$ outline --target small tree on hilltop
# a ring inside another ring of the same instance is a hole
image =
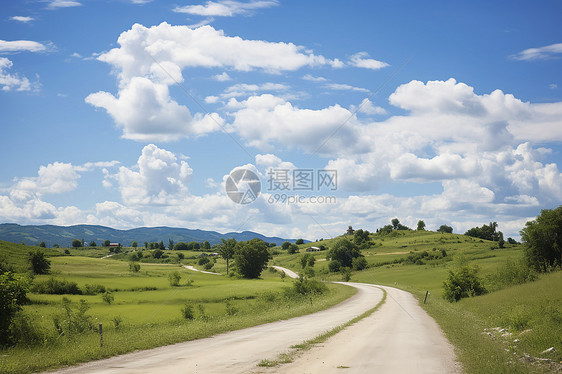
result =
[[[73,247],[77,248],[82,247],[82,241],[78,239],[73,239],[72,242],[72,247]]]
[[[39,247],[44,248],[46,248],[46,243],[43,241],[42,240],[39,244]]]
[[[299,238],[299,240],[298,238],[295,242],[295,244],[299,245],[304,244],[304,240]]]
[[[234,259],[239,274],[246,278],[258,278],[263,270],[267,267],[267,263],[271,257],[268,251],[268,245],[262,240],[255,238],[248,241],[242,242],[238,242],[235,247]]]
[[[289,241],[286,241],[282,243],[281,247],[283,250],[287,250],[291,244]]]
[[[417,231],[425,231],[425,226],[426,226],[424,221],[423,220],[419,220],[417,224]]]
[[[444,233],[451,233],[453,232],[453,228],[450,226],[445,225],[441,225],[437,231],[437,232]]]

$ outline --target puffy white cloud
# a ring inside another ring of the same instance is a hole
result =
[[[350,143],[359,146],[352,113],[338,105],[333,106],[319,110],[300,109],[284,99],[268,94],[253,96],[240,103],[240,109],[233,114],[234,120],[232,124],[233,129],[246,140],[249,145],[262,149],[272,149],[272,144],[278,142],[288,147],[297,147],[311,153],[316,151],[324,153],[337,149],[348,149]],[[332,135],[337,131],[337,137]]]
[[[169,141],[181,137],[195,136],[218,130],[223,120],[216,114],[212,115],[215,121],[208,115],[196,114],[192,116],[188,109],[174,100],[170,95],[168,86],[183,82],[182,70],[189,67],[226,68],[242,71],[260,69],[270,73],[295,70],[305,66],[333,65],[338,63],[304,49],[291,43],[276,43],[258,40],[246,40],[239,37],[226,36],[223,32],[207,25],[193,30],[186,26],[173,26],[165,22],[149,28],[137,24],[119,36],[118,41],[120,46],[100,55],[97,59],[111,65],[119,78],[119,92],[117,96],[103,91],[91,94],[85,100],[92,105],[105,109],[123,130],[125,138],[144,141]],[[281,85],[266,83],[259,90],[282,89]],[[213,102],[211,97],[206,102]],[[233,92],[229,95],[237,95]]]
[[[528,61],[537,60],[544,60],[558,57],[556,55],[562,54],[562,43],[556,43],[549,45],[545,46],[536,48],[529,48],[511,56],[510,57],[516,60]]]
[[[24,23],[30,22],[35,20],[35,18],[27,16],[14,16],[10,18],[12,20]]]
[[[389,66],[387,63],[373,59],[365,58],[369,56],[367,52],[360,52],[355,54],[350,57],[350,65],[361,68],[376,70]]]
[[[55,162],[46,166],[41,166],[36,177],[18,179],[16,184],[11,193],[18,195],[23,191],[35,194],[57,194],[74,190],[77,187],[80,176],[76,171],[74,165],[67,163]]]
[[[224,0],[220,1],[208,1],[203,5],[191,5],[181,6],[174,8],[174,12],[205,16],[214,16],[231,17],[237,15],[247,15],[256,10],[259,9],[267,8],[278,5],[278,1],[274,0],[255,0],[247,2],[242,2],[230,0]]]
[[[140,77],[134,77],[127,86],[120,90],[118,98],[107,92],[97,92],[86,97],[85,101],[94,106],[105,109],[123,131],[123,138],[142,141],[158,140],[163,141],[170,141],[185,137],[202,135],[219,129],[223,121],[217,114],[203,115],[197,114],[193,117],[187,107],[180,105],[170,97],[168,86],[164,84],[157,84],[146,78]]]
[[[231,80],[231,77],[227,74],[229,73],[224,72],[223,73],[215,75],[212,77],[217,81],[222,82]]]
[[[46,46],[38,42],[27,40],[20,40],[10,41],[0,40],[0,53],[14,53],[26,51],[29,52],[40,52],[48,50]]]
[[[0,86],[3,91],[8,91],[14,89],[18,91],[29,91],[33,88],[30,82],[26,77],[15,74],[10,74],[6,71],[14,66],[13,65],[12,61],[6,58],[0,57]]]
[[[353,108],[350,110],[354,111],[357,110],[358,112],[370,115],[382,115],[387,114],[387,111],[383,108],[379,106],[375,106],[368,98],[366,98],[358,105],[357,109]]]
[[[119,189],[121,193],[122,198],[126,205],[148,205],[152,204],[161,205],[173,204],[180,200],[186,195],[188,190],[187,185],[191,179],[193,171],[187,162],[182,160],[178,160],[178,156],[164,149],[159,148],[153,144],[149,144],[143,148],[142,153],[134,167],[130,168],[121,166],[116,174],[109,174],[104,178],[117,180]]]

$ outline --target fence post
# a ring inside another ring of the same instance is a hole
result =
[[[426,294],[424,299],[424,303],[425,305],[429,294],[429,291],[426,291]]]
[[[103,330],[102,323],[99,323],[99,327],[100,341],[100,347],[103,347]]]

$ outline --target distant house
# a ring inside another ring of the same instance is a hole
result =
[[[353,226],[348,226],[347,235],[353,235],[355,230],[351,227]]]
[[[322,251],[322,249],[318,247],[313,246],[308,248],[307,247],[306,252],[311,252]]]
[[[122,245],[119,243],[111,243],[110,242],[109,247],[119,247]]]

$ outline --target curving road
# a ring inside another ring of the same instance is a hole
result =
[[[436,324],[417,304],[414,298],[406,292],[386,287],[389,296],[379,311],[341,332],[321,346],[308,351],[293,363],[275,368],[260,368],[256,365],[263,359],[274,359],[281,353],[287,352],[290,346],[312,338],[359,315],[377,304],[383,297],[381,289],[372,285],[357,283],[346,283],[358,289],[357,293],[347,300],[329,309],[309,315],[222,334],[208,338],[132,353],[56,371],[61,374],[84,373],[108,374],[139,373],[247,373],[251,372],[302,373],[318,373],[341,372],[341,367],[349,367],[345,372],[362,373],[451,373],[457,371],[453,349],[444,337]],[[288,269],[282,269],[289,275]]]

